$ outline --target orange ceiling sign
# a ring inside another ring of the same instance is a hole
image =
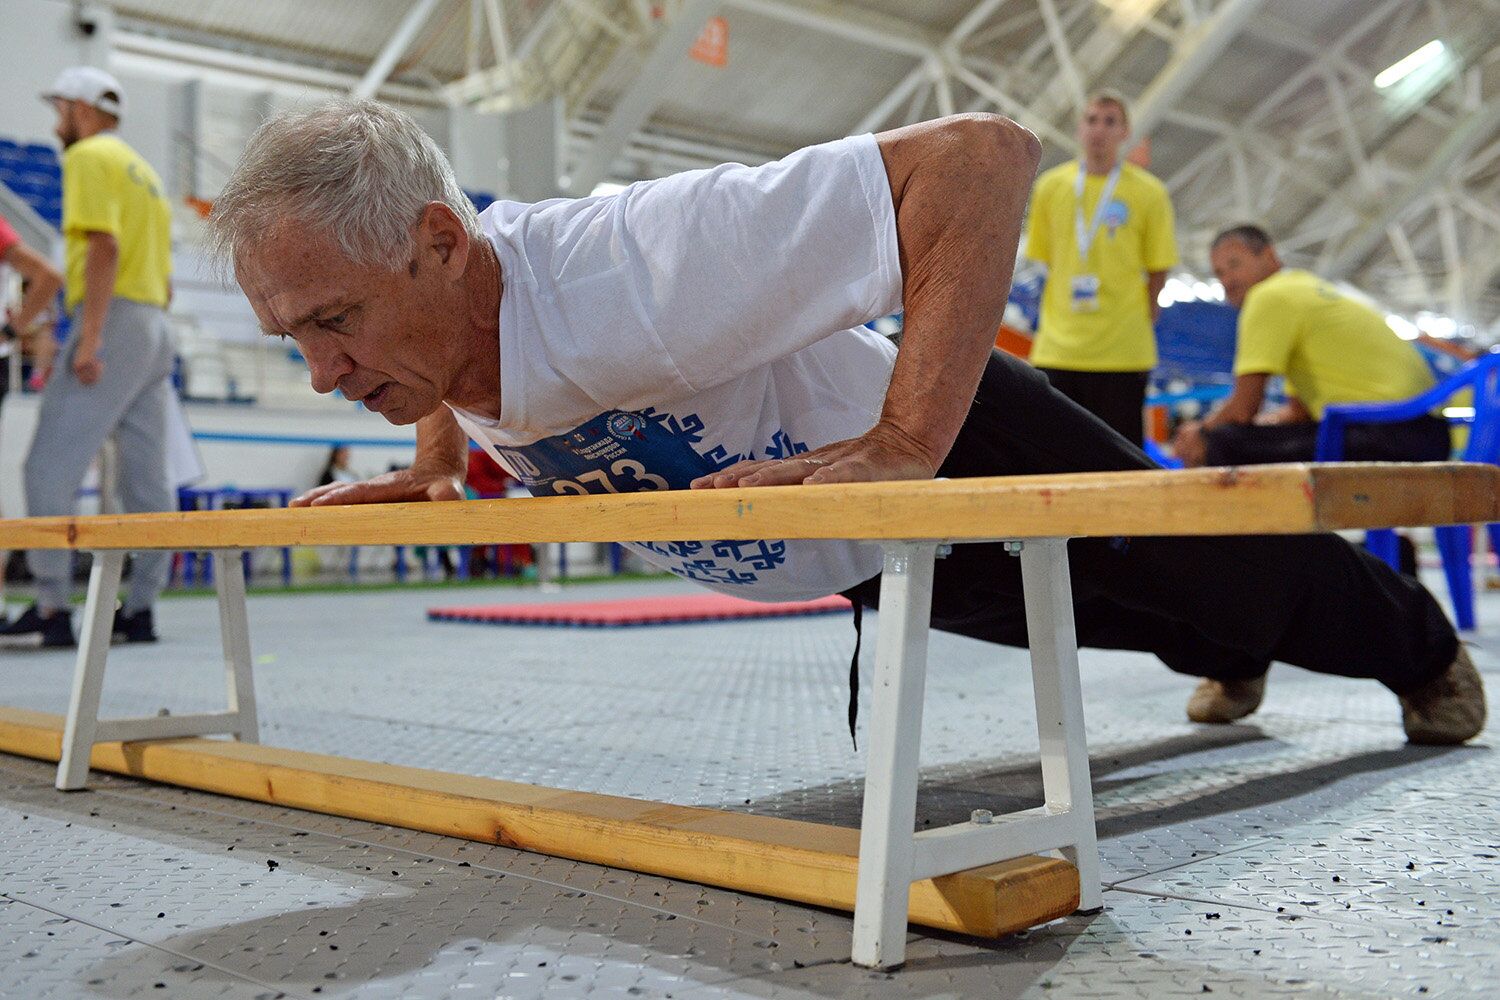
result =
[[[704,29],[690,51],[691,58],[707,65],[720,68],[727,66],[728,58],[729,26],[727,20],[719,15],[709,19]]]

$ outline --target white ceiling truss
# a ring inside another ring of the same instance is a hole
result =
[[[1289,260],[1359,284],[1399,311],[1442,311],[1500,341],[1500,0],[984,0],[921,5],[875,0],[421,0],[411,3],[357,86],[360,93],[417,79],[401,61],[428,21],[466,15],[461,69],[428,85],[443,102],[497,111],[560,98],[568,130],[562,148],[569,191],[586,191],[599,178],[629,179],[732,159],[761,162],[797,145],[725,128],[716,111],[670,91],[668,78],[707,19],[716,14],[857,48],[873,71],[837,129],[849,133],[887,128],[956,111],[993,110],[1012,116],[1044,137],[1052,161],[1075,154],[1074,123],[1084,93],[1106,84],[1132,97],[1135,131],[1151,138],[1152,167],[1173,192],[1186,260],[1201,269],[1207,237],[1223,225],[1256,220],[1275,234]],[[1375,74],[1433,38],[1447,47],[1438,67],[1383,90],[1374,85]],[[731,72],[755,73],[754,58],[735,64]]]

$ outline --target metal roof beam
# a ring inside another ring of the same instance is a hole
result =
[[[1245,115],[1240,130],[1241,138],[1251,138],[1250,130],[1268,114],[1282,106],[1286,100],[1307,84],[1320,71],[1317,64],[1309,63],[1293,74]],[[1375,27],[1403,8],[1407,0],[1385,0],[1382,4],[1374,8],[1336,42],[1328,47],[1329,55],[1341,55]],[[1228,143],[1224,140],[1219,140],[1204,149],[1185,167],[1179,170],[1168,182],[1169,188],[1175,190],[1217,157],[1225,154]]]
[[[407,12],[390,38],[357,85],[350,92],[353,98],[363,100],[373,97],[390,75],[399,60],[419,34],[437,7],[440,0],[419,0]]]
[[[1440,188],[1447,173],[1460,161],[1471,154],[1500,128],[1500,101],[1493,101],[1475,110],[1446,137],[1425,163],[1401,189],[1383,201],[1378,212],[1363,222],[1347,240],[1342,243],[1328,262],[1327,274],[1334,279],[1345,278],[1376,249],[1388,227],[1424,195]]]
[[[850,5],[816,0],[726,0],[730,5],[774,19],[834,35],[874,47],[920,57],[934,55],[943,39],[941,35],[922,26],[869,11],[852,9]]]
[[[674,68],[686,57],[693,42],[700,35],[707,20],[719,8],[721,0],[685,0],[659,34],[634,79],[620,94],[594,141],[566,177],[561,179],[564,190],[575,195],[587,195],[604,177],[610,166],[637,130],[645,124],[666,92]]]
[[[936,72],[954,75],[951,63],[957,62],[957,53],[962,44],[1008,0],[979,0],[945,37],[941,38],[922,53],[923,58],[877,105],[860,120],[851,133],[856,134],[872,131],[888,120],[900,105]],[[950,64],[937,65],[940,59]],[[730,0],[738,4],[744,0]]]
[[[1144,92],[1138,103],[1132,130],[1137,138],[1148,136],[1198,79],[1224,52],[1243,27],[1257,12],[1266,0],[1224,0],[1211,16],[1184,32],[1183,40],[1165,66]]]

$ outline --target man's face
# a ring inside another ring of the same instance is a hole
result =
[[[1107,101],[1094,101],[1085,110],[1078,125],[1078,140],[1083,151],[1095,159],[1115,159],[1120,147],[1129,135],[1129,129],[1122,111],[1115,103]]]
[[[55,98],[50,101],[57,115],[54,132],[65,150],[82,137],[79,118],[85,106],[77,101]]]
[[[1249,289],[1275,272],[1279,266],[1279,260],[1273,247],[1268,246],[1257,252],[1252,251],[1239,238],[1226,238],[1212,249],[1210,258],[1214,273],[1224,288],[1226,300],[1236,308],[1241,308]]]
[[[393,271],[351,263],[329,237],[284,218],[236,259],[236,276],[266,333],[292,337],[309,365],[314,390],[324,394],[337,390],[397,425],[411,424],[436,410],[447,396],[462,363],[459,332],[465,319],[462,302],[440,249],[421,243],[422,225],[411,267]]]

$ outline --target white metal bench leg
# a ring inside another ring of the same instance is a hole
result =
[[[1027,540],[1020,554],[1046,804],[1048,812],[1064,812],[1069,818],[1069,845],[1061,848],[1062,855],[1077,867],[1080,881],[1080,911],[1090,911],[1102,908],[1100,870],[1081,691],[1066,539]]]
[[[107,657],[112,637],[114,612],[125,554],[118,551],[94,552],[73,685],[63,738],[60,762],[55,784],[59,790],[76,790],[86,787],[89,760],[98,725],[98,714]]]
[[[897,967],[904,961],[910,892],[915,858],[914,828],[927,647],[936,543],[890,543],[885,550],[862,823],[854,921],[852,957],[857,965],[879,968]]]
[[[98,715],[114,612],[125,551],[95,552],[72,695],[65,725],[62,752],[55,786],[62,791],[86,788],[89,760],[94,743],[230,734],[245,742],[259,742],[246,609],[244,572],[240,551],[215,551],[217,590],[227,686],[228,711],[178,715],[163,714],[154,717],[99,719]]]
[[[237,726],[231,731],[235,737],[243,742],[258,743],[258,720],[255,697],[246,604],[246,589],[243,562],[238,551],[216,551],[216,588],[218,599],[222,646],[225,662],[228,710],[237,716]]]

